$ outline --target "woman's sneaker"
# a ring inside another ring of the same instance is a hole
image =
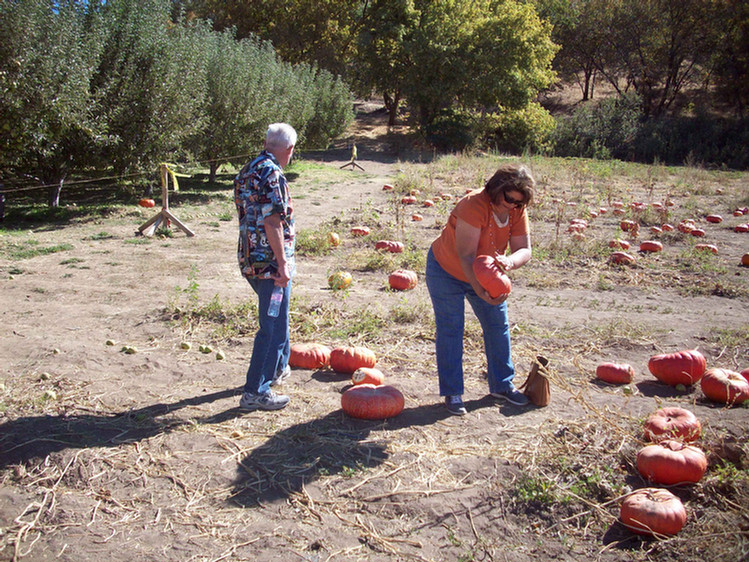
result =
[[[513,386],[509,389],[505,391],[501,392],[491,393],[491,396],[504,399],[515,405],[523,406],[528,405],[529,401],[528,397],[519,391]]]
[[[270,391],[266,394],[253,394],[244,392],[240,400],[240,408],[247,411],[262,410],[276,410],[284,408],[288,404],[290,400],[289,396],[278,394]]]
[[[461,416],[466,414],[468,412],[464,406],[461,395],[454,395],[450,396],[445,396],[445,403],[448,410],[451,414]]]

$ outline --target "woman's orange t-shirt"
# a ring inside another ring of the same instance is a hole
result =
[[[462,269],[458,255],[455,235],[457,219],[461,219],[470,225],[481,230],[477,251],[477,255],[495,255],[498,251],[501,255],[506,251],[510,237],[525,235],[530,232],[530,228],[526,208],[513,208],[509,213],[509,219],[507,225],[500,228],[494,219],[490,199],[484,188],[471,192],[461,199],[451,213],[447,223],[440,236],[432,243],[432,250],[437,261],[443,269],[456,278],[466,282],[468,281]]]

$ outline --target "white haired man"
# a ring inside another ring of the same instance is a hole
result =
[[[246,410],[276,410],[285,407],[289,401],[289,396],[274,393],[270,387],[280,385],[290,373],[288,363],[290,350],[289,329],[289,308],[291,281],[295,271],[295,231],[292,204],[289,188],[283,169],[291,159],[298,136],[293,127],[284,123],[274,123],[267,128],[264,150],[254,159],[245,165],[234,180],[234,192],[239,222],[238,261],[241,272],[257,295],[258,299],[259,329],[255,337],[252,354],[239,407]],[[268,310],[275,287],[282,296],[277,314]]]

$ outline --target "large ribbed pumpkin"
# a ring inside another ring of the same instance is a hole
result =
[[[649,416],[644,424],[644,431],[645,437],[648,441],[657,442],[668,439],[680,439],[687,442],[691,442],[697,440],[701,434],[701,424],[698,419],[691,411],[677,407],[667,407],[658,410]]]
[[[289,365],[294,368],[307,369],[320,369],[328,366],[332,349],[324,345],[315,343],[297,343],[291,345],[289,361]]]
[[[677,352],[652,356],[649,360],[648,368],[653,375],[663,383],[675,386],[681,384],[687,386],[692,385],[698,382],[704,374],[706,367],[706,359],[698,350],[685,350]]]
[[[353,386],[344,392],[341,397],[341,405],[344,412],[352,417],[363,419],[374,420],[384,419],[396,416],[402,412],[405,402],[403,394],[393,386],[385,385],[362,384]]]
[[[680,499],[667,490],[659,488],[644,488],[634,492],[625,498],[620,509],[620,518],[622,523],[637,534],[652,535],[675,535],[681,530],[686,522],[687,516],[684,506]]]
[[[488,292],[491,298],[495,299],[501,295],[505,295],[511,293],[512,285],[510,279],[497,264],[495,259],[491,256],[485,255],[479,255],[474,260],[472,266],[474,274],[481,287]]]
[[[375,353],[367,348],[359,346],[345,346],[341,347],[337,347],[331,350],[330,359],[330,366],[335,372],[346,374],[352,374],[358,369],[362,367],[373,368],[376,363],[376,357]]]
[[[707,457],[702,450],[694,446],[683,443],[681,441],[668,439],[655,444],[646,445],[638,452],[636,462],[639,473],[645,478],[657,484],[671,485],[685,483],[698,483],[707,470]]]
[[[731,405],[739,405],[749,399],[749,382],[739,373],[731,370],[719,368],[710,368],[705,373],[700,382],[702,391],[710,400],[721,403]]]

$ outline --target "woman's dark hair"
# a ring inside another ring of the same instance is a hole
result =
[[[520,165],[505,164],[499,167],[492,177],[487,181],[484,188],[493,203],[498,203],[500,193],[506,193],[510,191],[517,191],[522,194],[523,200],[523,205],[526,206],[532,202],[533,198],[533,189],[535,185],[535,181],[527,167]]]

